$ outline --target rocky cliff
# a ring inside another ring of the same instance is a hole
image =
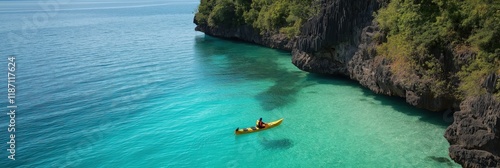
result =
[[[500,130],[500,101],[490,94],[486,94],[478,97],[469,98],[462,102],[460,111],[454,113],[455,122],[446,129],[445,136],[448,140],[450,144],[449,153],[450,157],[465,167],[473,167],[477,168],[488,167],[500,167],[500,135],[498,131]]]
[[[204,32],[209,35],[226,38],[241,40],[292,52],[292,63],[302,70],[314,73],[348,76],[376,93],[402,97],[411,105],[433,111],[452,110],[460,110],[454,114],[455,119],[453,123],[448,129],[445,136],[450,141],[450,157],[465,167],[500,167],[499,154],[500,142],[498,129],[500,122],[499,101],[490,95],[495,92],[497,78],[485,80],[484,85],[489,90],[488,96],[467,99],[461,103],[458,98],[448,95],[435,95],[430,91],[432,86],[426,85],[422,86],[421,76],[402,76],[394,74],[391,70],[390,61],[383,57],[377,56],[376,47],[385,37],[374,20],[373,13],[389,2],[384,0],[323,0],[318,14],[307,21],[302,25],[299,35],[291,39],[280,33],[260,33],[250,26],[238,26],[234,27],[212,26],[197,23],[196,30]],[[468,58],[473,57],[474,53],[452,53],[444,56],[443,61],[450,71],[456,71],[461,67],[455,58]]]
[[[326,3],[317,16],[313,17],[302,26],[300,35],[297,40],[296,45],[293,51],[293,63],[298,67],[303,70],[311,72],[327,74],[336,74],[347,75],[349,74],[347,66],[353,57],[355,52],[359,51],[358,46],[361,41],[361,34],[363,29],[371,24],[373,19],[372,13],[377,10],[379,6],[378,2],[373,0],[367,1],[333,1]]]

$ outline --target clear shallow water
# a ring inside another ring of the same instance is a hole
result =
[[[60,4],[58,12],[32,29],[23,29],[28,21],[43,9],[33,1],[0,1],[0,38],[9,40],[0,43],[0,56],[16,55],[18,68],[17,77],[18,111],[16,125],[16,162],[7,160],[6,145],[2,146],[0,161],[2,167],[247,167],[445,167],[459,166],[449,160],[447,153],[448,144],[442,135],[447,125],[442,119],[442,115],[412,108],[399,99],[376,95],[349,80],[315,75],[300,71],[290,63],[290,54],[253,45],[207,37],[193,30],[192,17],[198,1],[168,1],[127,2],[109,1],[71,1],[67,4]],[[252,126],[260,116],[266,121],[285,118],[283,125],[266,131],[238,136],[233,135],[234,128]],[[7,115],[0,115],[0,142],[7,142]],[[0,59],[0,66],[6,66],[6,59]],[[3,98],[0,104],[5,108],[7,99]],[[6,89],[0,89],[0,95],[6,95]],[[12,38],[12,32],[23,38]],[[0,78],[0,83],[6,83],[6,78]]]

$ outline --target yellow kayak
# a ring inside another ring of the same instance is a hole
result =
[[[255,127],[257,126],[241,129],[237,128],[235,131],[235,134],[242,134],[255,132],[268,129],[280,125],[283,120],[283,118],[280,119],[272,122],[267,123],[266,127],[262,128]],[[258,119],[257,122],[258,124]]]

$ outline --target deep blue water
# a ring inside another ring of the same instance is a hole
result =
[[[7,56],[16,56],[16,161],[7,160],[8,115],[0,115],[1,167],[449,167],[458,166],[449,159],[447,152],[448,144],[442,135],[448,124],[440,113],[434,113],[413,108],[400,99],[377,95],[349,80],[310,74],[299,70],[291,64],[289,53],[244,43],[217,39],[194,31],[193,16],[199,1],[62,1],[45,6],[36,1],[0,1],[0,69],[4,69],[4,78],[0,78],[0,83],[7,85]],[[235,128],[252,126],[260,116],[266,121],[284,118],[283,124],[273,129],[246,135],[236,136],[232,133]],[[7,88],[0,90],[2,114],[7,112]]]

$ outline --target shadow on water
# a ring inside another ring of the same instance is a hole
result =
[[[427,158],[434,161],[439,163],[446,164],[450,167],[452,167],[454,164],[454,162],[450,159],[446,157],[430,156],[427,157]]]
[[[296,101],[295,95],[303,88],[308,86],[304,82],[300,82],[301,77],[297,75],[292,74],[288,73],[283,73],[279,78],[275,78],[274,85],[270,87],[266,90],[258,94],[256,97],[260,102],[261,105],[264,110],[269,111],[281,107],[285,106]]]
[[[292,140],[287,138],[273,140],[269,140],[265,138],[264,138],[259,141],[259,142],[263,147],[266,150],[283,149],[281,150],[288,149],[294,146]]]
[[[343,76],[337,76],[318,74],[310,73],[309,75],[308,73],[306,80],[313,83],[330,85],[343,86],[348,86],[354,88],[358,88],[359,84],[355,81]]]
[[[303,88],[311,85],[300,76],[304,73],[299,71],[294,72],[280,66],[278,59],[290,53],[271,49],[236,41],[223,40],[208,36],[196,36],[195,51],[201,65],[209,69],[219,66],[218,63],[223,64],[223,68],[216,69],[217,72],[203,72],[207,75],[219,75],[223,74],[227,80],[242,82],[246,80],[256,81],[257,80],[274,82],[274,84],[266,90],[254,96],[259,102],[264,111],[270,111],[287,105],[296,101],[295,95]],[[223,56],[224,63],[218,62],[212,60],[222,57]]]
[[[423,109],[420,109],[411,105],[407,103],[406,102],[404,98],[398,97],[393,97],[385,95],[378,95],[373,92],[369,89],[363,88],[363,94],[368,97],[372,97],[377,101],[378,101],[383,105],[392,107],[395,110],[410,116],[418,116],[420,121],[429,123],[440,126],[445,127],[449,126],[452,122],[447,121],[445,117],[446,117],[445,112],[435,112]]]
[[[363,101],[367,103],[374,104],[378,104],[379,101],[382,105],[391,107],[395,110],[410,116],[415,116],[419,117],[419,120],[425,122],[440,126],[447,127],[452,123],[446,120],[446,112],[434,112],[422,109],[417,108],[405,102],[404,98],[377,94],[367,88],[363,87],[356,81],[350,79],[346,77],[339,76],[317,75],[312,74],[307,76],[309,81],[314,81],[321,84],[328,84],[340,86],[344,86],[357,87],[362,88],[362,90],[364,97],[359,99],[359,101]]]

